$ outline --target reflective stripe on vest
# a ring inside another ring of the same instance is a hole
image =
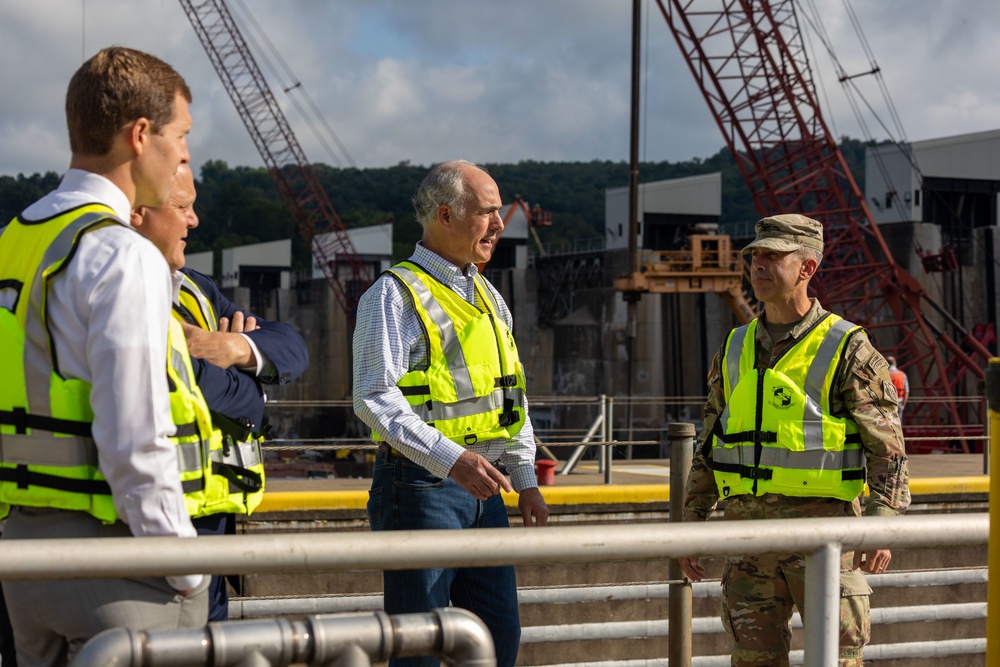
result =
[[[470,303],[412,262],[403,262],[390,269],[389,273],[400,280],[412,297],[415,309],[427,335],[429,368],[409,371],[397,384],[413,410],[425,422],[433,426],[454,442],[464,446],[483,440],[508,439],[517,434],[524,422],[525,388],[524,375],[512,334],[499,315],[499,305],[483,278],[477,274],[474,279],[478,305]]]
[[[505,396],[503,390],[497,390],[485,396],[477,398],[472,398],[449,404],[435,403],[430,407],[428,405],[429,401],[419,403],[411,406],[415,413],[425,422],[431,422],[442,419],[448,420],[474,416],[485,412],[502,410]],[[422,389],[420,395],[428,395]]]
[[[179,304],[174,304],[174,313],[180,315],[186,319],[193,320],[193,324],[204,330],[214,332],[218,330],[218,318],[210,302],[197,285],[188,275],[181,273],[183,278],[178,296]]]
[[[28,306],[25,312],[23,323],[25,329],[24,372],[28,403],[33,415],[51,416],[50,396],[53,367],[50,341],[44,317],[48,279],[59,270],[70,255],[82,234],[95,228],[118,223],[106,213],[94,211],[83,214],[67,225],[55,238],[46,250],[32,282]]]
[[[210,465],[206,479],[205,503],[194,516],[222,513],[236,513],[249,515],[259,505],[263,498],[265,473],[261,444],[262,438],[248,431],[216,412],[212,412],[212,444],[208,454]],[[179,303],[174,303],[173,318],[179,322],[189,321],[207,331],[218,331],[218,317],[208,298],[190,277],[182,273],[183,279],[178,297]],[[240,430],[239,434],[226,432]],[[219,427],[224,422],[227,428]]]
[[[781,448],[770,447],[762,449],[759,466],[793,469],[839,470],[862,467],[865,463],[864,455],[860,450],[830,451],[820,448],[794,452]],[[713,448],[713,458],[716,463],[726,463],[750,467],[754,467],[754,452],[752,446],[741,446],[729,449]]]
[[[392,273],[404,281],[418,302],[418,307],[424,310],[440,331],[443,351],[447,360],[447,365],[454,383],[455,393],[459,401],[476,398],[475,392],[462,346],[454,343],[457,339],[454,322],[431,292],[413,271],[398,266],[392,268]]]
[[[714,429],[710,463],[722,496],[771,493],[807,497],[831,497],[852,501],[863,489],[863,470],[865,462],[858,427],[852,420],[833,417],[830,413],[831,389],[836,385],[836,371],[849,335],[861,328],[831,314],[820,320],[769,369],[755,369],[757,320],[734,330],[726,344],[722,366],[723,393],[726,405]]]
[[[822,421],[823,411],[820,404],[829,405],[827,397],[826,375],[836,356],[842,340],[856,325],[839,318],[829,329],[812,360],[802,388],[805,392],[807,401],[805,408],[809,420],[803,422],[805,431],[805,448],[823,448],[823,441]],[[728,404],[722,415],[723,432],[727,431],[729,412],[728,399],[742,374],[752,369],[755,353],[754,349],[756,338],[749,323],[734,330],[731,346],[727,346],[726,367],[728,378],[723,390]],[[741,355],[730,354],[729,350],[741,349]],[[741,367],[741,360],[745,363],[749,359],[749,369]],[[748,341],[750,350],[745,349]],[[787,353],[794,351],[798,344]],[[729,359],[734,355],[737,359]],[[813,335],[812,331],[806,335]]]
[[[0,394],[0,518],[13,504],[85,511],[107,524],[118,519],[109,487],[98,467],[97,447],[91,436],[90,384],[80,380],[63,378],[58,371],[45,318],[49,283],[73,256],[81,235],[99,227],[122,224],[107,206],[94,204],[79,207],[44,221],[24,223],[15,219],[0,236],[0,284],[28,289],[28,299],[4,299],[14,308],[0,308],[0,336],[3,340],[0,361],[9,383]],[[177,455],[182,480],[204,477],[204,444],[199,437],[209,430],[178,417],[173,392],[170,403],[178,434],[170,439],[178,446]],[[183,383],[191,380],[190,362],[182,363],[187,355],[183,332],[177,327],[183,349],[178,355],[177,333],[168,334],[169,351],[165,364],[170,382]]]
[[[91,438],[65,437],[37,434],[29,435],[5,434],[0,436],[3,463],[66,467],[90,465],[96,467],[98,463],[96,446]],[[201,470],[201,454],[203,449],[200,441],[178,444],[179,467],[181,472],[196,472]]]

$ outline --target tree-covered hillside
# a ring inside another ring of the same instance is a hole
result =
[[[190,235],[188,249],[192,252],[288,238],[295,239],[295,264],[304,268],[309,262],[307,250],[268,173],[263,168],[231,167],[221,161],[209,161],[202,166],[197,180],[199,228]],[[598,161],[586,162],[548,162],[526,161],[515,164],[485,164],[498,183],[504,202],[519,197],[552,213],[553,226],[538,230],[543,241],[548,244],[603,236],[605,190],[628,185],[627,162]],[[334,168],[319,163],[315,169],[344,225],[351,227],[390,222],[394,224],[395,256],[406,257],[419,237],[419,226],[415,223],[410,198],[429,168],[403,162],[393,167],[368,169]],[[752,222],[759,217],[730,153],[725,149],[708,158],[682,162],[657,162],[640,164],[640,181],[648,182],[721,171],[723,181],[721,222]],[[58,184],[59,175],[51,172],[29,176],[0,176],[0,220],[6,221]],[[840,145],[857,182],[864,184],[864,142],[845,138]]]

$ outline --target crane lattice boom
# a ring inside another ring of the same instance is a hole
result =
[[[919,283],[894,261],[837,144],[823,120],[793,0],[656,0],[754,197],[757,210],[763,216],[779,213],[803,213],[825,223],[825,258],[811,288],[824,306],[876,333],[880,350],[906,362],[913,390],[931,400],[910,403],[906,423],[928,426],[947,424],[954,428],[953,435],[963,436],[963,420],[953,398],[963,392],[963,377],[969,372],[982,379],[989,351],[942,308],[934,303]]]

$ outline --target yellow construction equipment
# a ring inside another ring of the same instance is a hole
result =
[[[688,236],[688,247],[680,250],[662,251],[641,250],[641,269],[637,272],[614,279],[614,289],[627,293],[717,293],[730,308],[742,325],[750,321],[757,315],[755,306],[748,300],[743,287],[744,264],[738,251],[733,249],[730,236],[721,234],[696,234]]]

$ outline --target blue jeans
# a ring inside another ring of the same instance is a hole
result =
[[[376,457],[367,511],[372,530],[402,530],[488,528],[505,528],[509,526],[505,507],[500,494],[479,502],[449,477],[443,480],[404,458],[379,451]],[[496,650],[498,667],[514,667],[521,635],[514,567],[432,569],[383,572],[385,611],[390,614],[422,613],[451,605],[468,610],[482,619],[491,632]],[[390,659],[390,667],[434,667],[440,663],[435,657]]]

